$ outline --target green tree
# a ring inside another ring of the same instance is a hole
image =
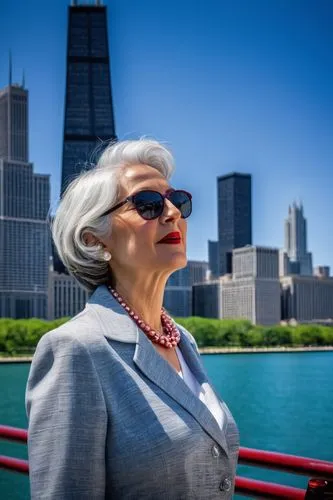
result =
[[[260,347],[264,345],[264,335],[263,337],[264,332],[264,328],[261,326],[257,325],[253,325],[251,329],[249,330],[247,334],[247,338],[248,346],[251,347]]]

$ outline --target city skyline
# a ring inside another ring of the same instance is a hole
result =
[[[332,55],[329,51],[332,35],[329,29],[333,11],[327,2],[301,2],[295,2],[293,6],[264,6],[259,16],[259,2],[253,2],[251,9],[242,1],[238,10],[225,3],[210,2],[210,10],[199,2],[197,11],[188,13],[186,8],[171,2],[166,6],[143,2],[139,7],[130,1],[125,4],[116,1],[104,3],[108,6],[109,36],[115,109],[115,120],[119,139],[150,135],[167,142],[175,154],[177,168],[173,184],[192,190],[194,197],[194,214],[189,222],[188,259],[207,260],[207,241],[217,238],[217,217],[216,178],[235,170],[253,175],[253,240],[255,244],[283,247],[283,226],[286,210],[291,201],[301,197],[306,209],[309,231],[309,245],[314,256],[314,265],[333,265],[333,237],[328,229],[333,208],[330,193],[333,186],[333,148],[331,144],[333,97]],[[4,47],[12,48],[13,58],[13,82],[21,81],[23,68],[26,73],[26,84],[30,94],[30,159],[35,165],[35,172],[52,174],[52,206],[60,193],[61,139],[63,130],[66,27],[68,2],[63,1],[51,6],[48,15],[42,2],[31,1],[28,9],[19,1],[14,8],[5,1],[1,24]],[[0,87],[8,84],[8,51],[3,50],[0,59]],[[200,17],[205,25],[206,40],[201,40],[194,28]],[[21,11],[24,24],[13,15],[18,7]],[[165,23],[157,25],[156,21],[161,17]],[[299,23],[294,24],[296,13]]]

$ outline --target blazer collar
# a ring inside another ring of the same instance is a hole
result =
[[[101,285],[93,292],[86,305],[86,309],[91,310],[97,313],[99,321],[103,328],[104,336],[110,339],[128,343],[136,343],[137,341],[138,329],[134,321],[130,319],[128,315],[123,308],[111,294],[105,285]]]
[[[103,329],[104,336],[112,340],[128,343],[136,343],[133,361],[144,374],[191,414],[206,431],[228,454],[228,450],[224,434],[220,429],[215,419],[207,407],[191,390],[173,368],[156,350],[150,341],[109,292],[106,286],[102,285],[97,288],[89,299],[86,308],[96,312]],[[186,362],[209,399],[213,397],[214,392],[211,386],[193,345],[191,344],[190,337],[181,326],[177,324],[181,335],[179,347]]]

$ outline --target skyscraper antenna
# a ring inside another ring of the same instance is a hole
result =
[[[9,50],[9,86],[13,85],[12,84],[12,59],[11,50]]]

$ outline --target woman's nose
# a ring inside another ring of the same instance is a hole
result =
[[[162,215],[163,219],[168,220],[178,219],[181,218],[181,213],[179,209],[170,201],[166,198],[164,204],[164,209]]]

